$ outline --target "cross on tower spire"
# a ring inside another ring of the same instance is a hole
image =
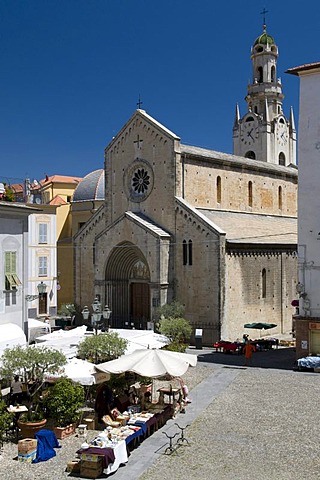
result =
[[[265,31],[266,27],[266,13],[268,13],[268,12],[265,8],[264,6],[263,12],[262,10],[261,15],[263,15],[263,28]]]

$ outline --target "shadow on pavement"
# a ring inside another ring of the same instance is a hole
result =
[[[263,368],[278,369],[293,370],[296,358],[295,348],[292,347],[288,348],[281,348],[264,351],[256,352],[253,354],[252,363],[248,368]],[[198,361],[219,364],[229,366],[235,366],[244,367],[244,354],[215,352],[210,349],[209,351],[203,350],[198,350]]]

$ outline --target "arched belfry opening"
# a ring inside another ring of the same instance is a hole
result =
[[[107,261],[105,272],[105,298],[112,311],[111,326],[117,328],[147,328],[147,322],[150,321],[150,272],[148,264],[143,254],[139,248],[130,242],[125,242],[119,244],[113,248]]]

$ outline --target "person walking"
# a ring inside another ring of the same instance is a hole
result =
[[[252,356],[255,349],[254,345],[249,341],[248,340],[243,348],[244,357],[245,357],[244,365],[251,365],[252,363]]]
[[[14,379],[11,384],[11,398],[12,404],[15,404],[17,401],[17,404],[20,404],[22,399],[22,384],[20,380],[18,375],[17,374],[14,378]]]

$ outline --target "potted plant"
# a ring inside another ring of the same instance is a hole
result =
[[[45,400],[45,403],[49,414],[54,420],[55,424],[54,431],[58,439],[62,439],[74,433],[76,426],[76,422],[80,419],[81,413],[79,409],[83,406],[85,397],[83,385],[74,382],[70,379],[62,377],[50,388]]]
[[[10,380],[16,375],[21,376],[28,389],[27,412],[19,417],[18,424],[23,438],[33,437],[36,432],[46,424],[46,420],[44,417],[44,405],[41,397],[41,393],[46,374],[50,374],[58,373],[62,366],[66,364],[66,359],[65,355],[58,351],[52,350],[46,347],[39,348],[34,346],[25,347],[17,346],[5,350],[1,358],[0,377]]]
[[[112,360],[117,358],[124,354],[128,345],[128,341],[120,337],[118,333],[114,332],[109,332],[101,334],[86,337],[78,346],[77,357],[97,364]]]
[[[13,414],[8,412],[7,407],[7,406],[4,400],[0,399],[0,445],[4,444],[3,443],[3,436],[6,431],[10,428],[11,424],[13,421]]]

